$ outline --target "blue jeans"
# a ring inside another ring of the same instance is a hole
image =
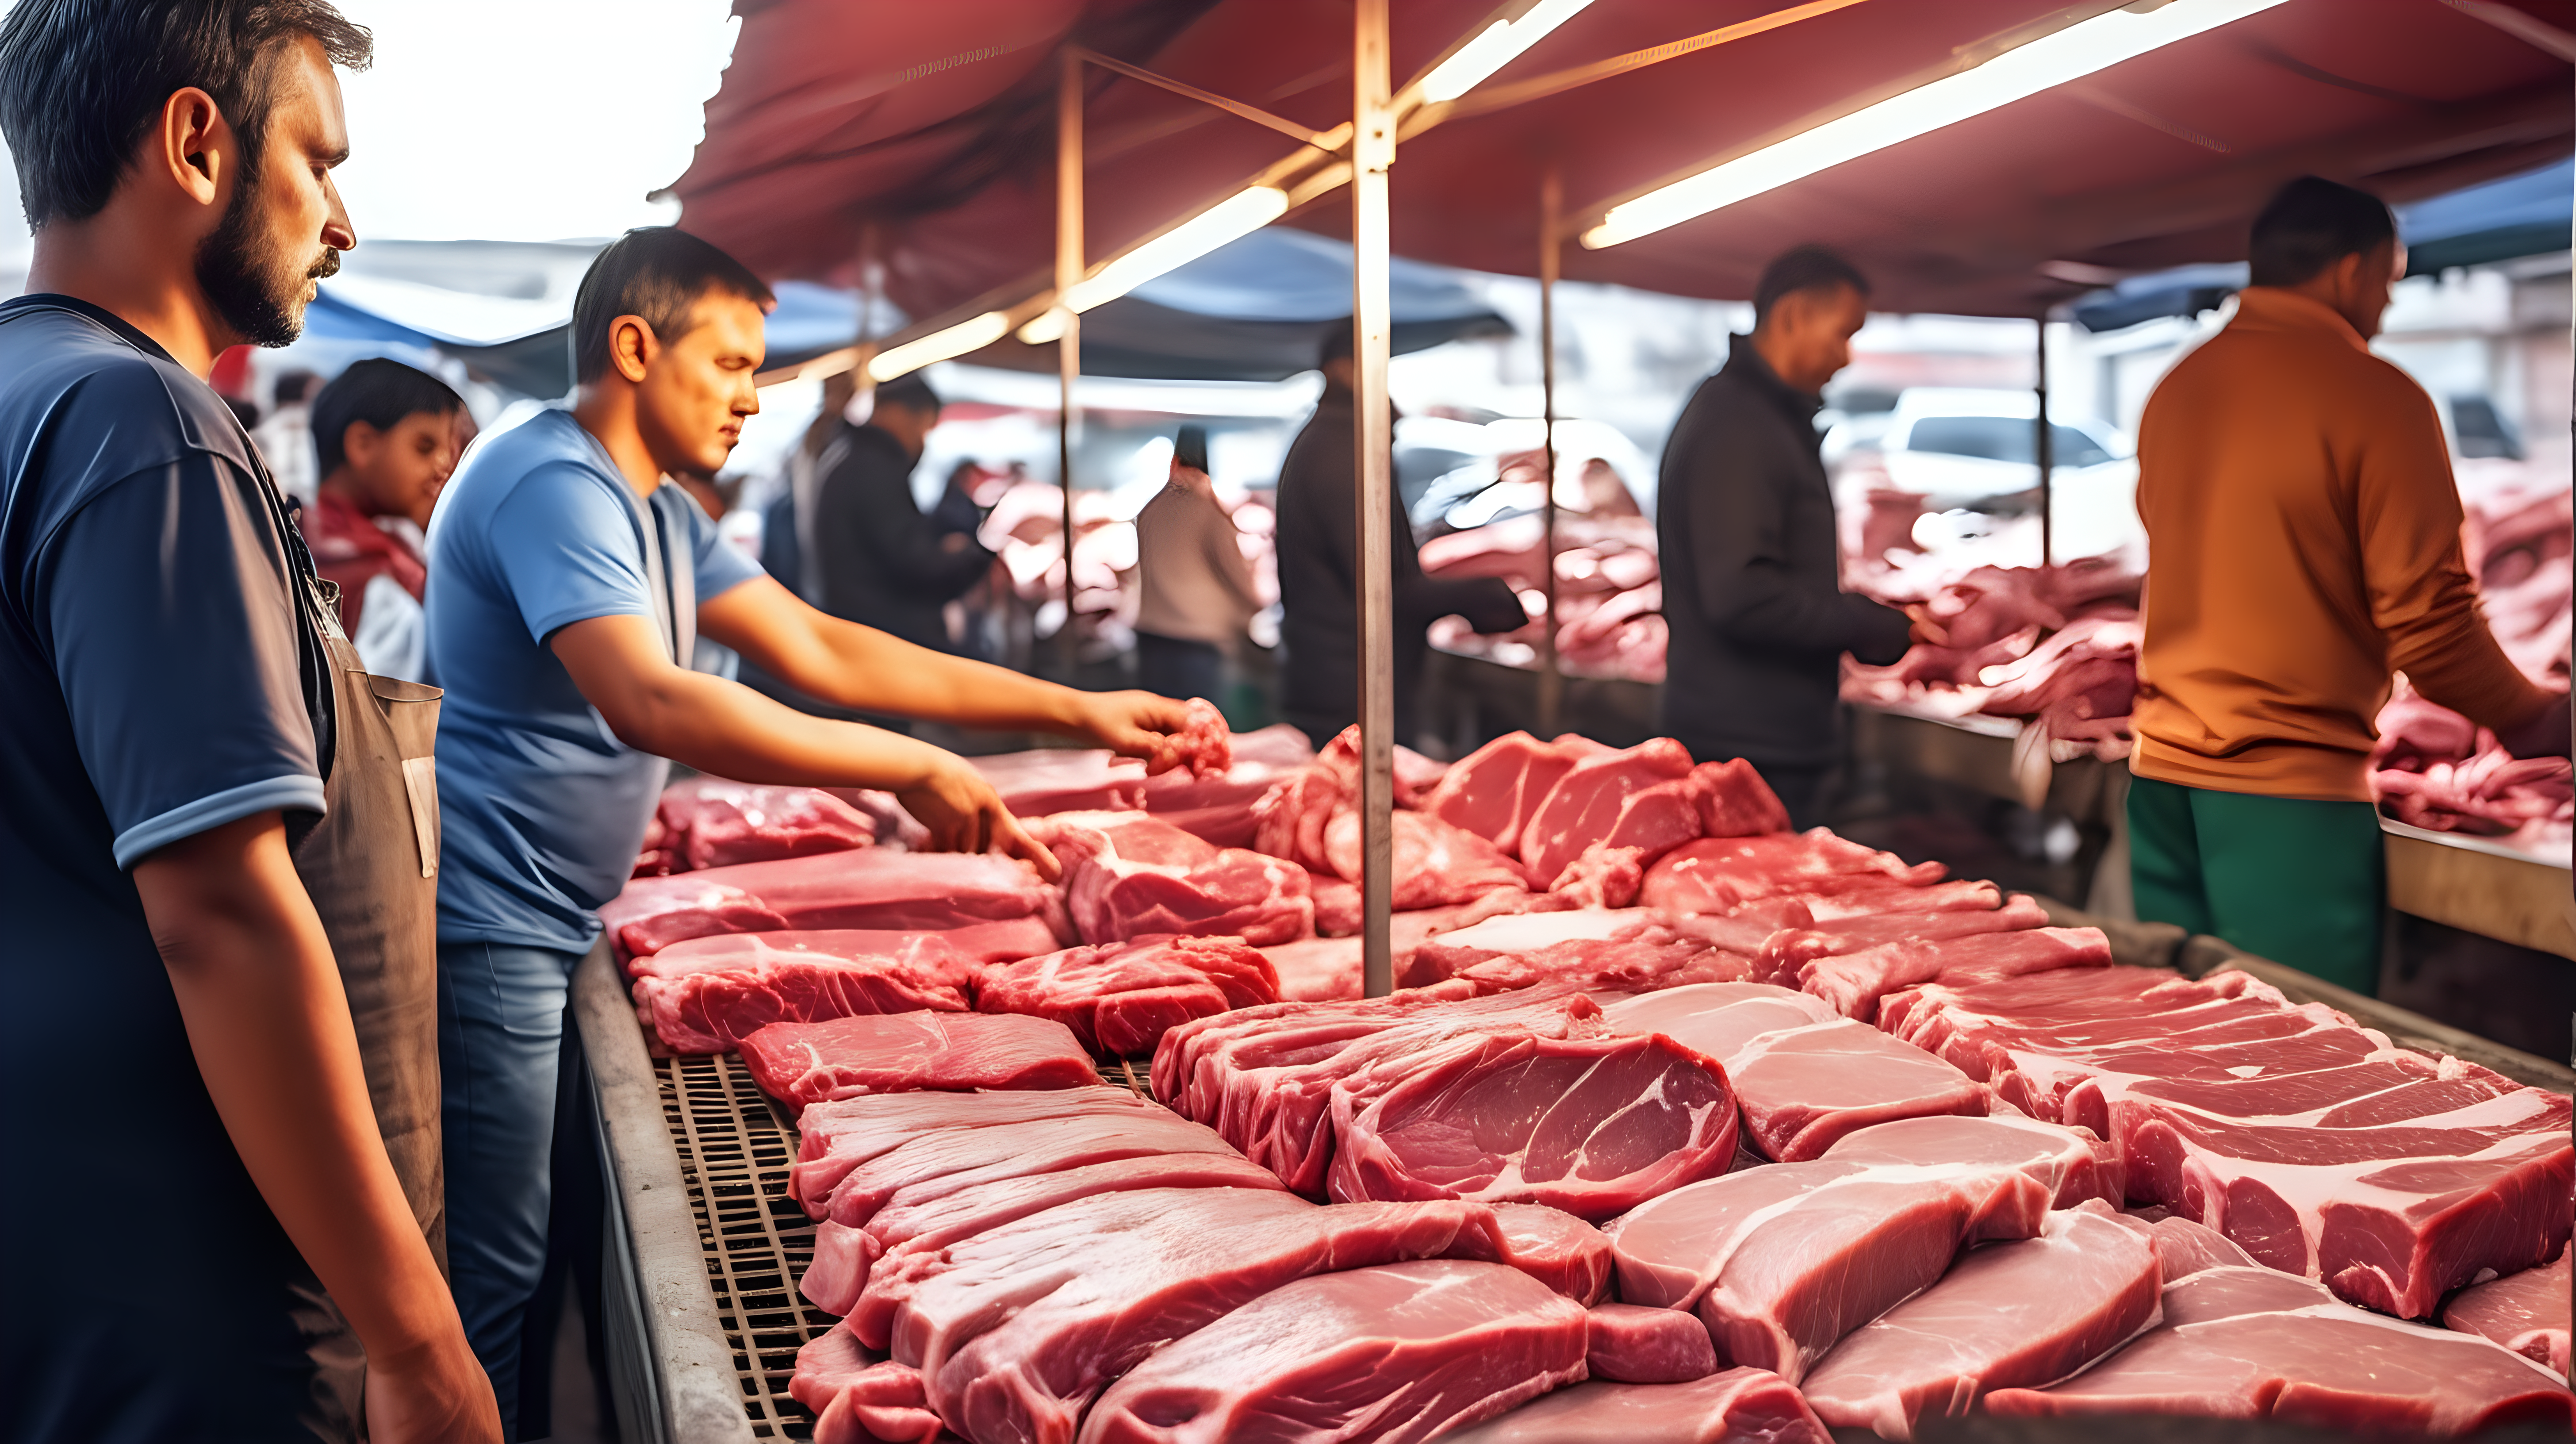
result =
[[[518,1419],[523,1324],[546,1265],[557,1086],[570,977],[580,953],[478,942],[442,943],[438,950],[440,1051],[450,1282],[468,1340],[490,1377],[505,1425]]]

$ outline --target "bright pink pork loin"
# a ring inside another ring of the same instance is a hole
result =
[[[629,956],[652,954],[678,941],[720,933],[828,929],[936,930],[1049,915],[1059,904],[1057,891],[1023,861],[994,854],[935,854],[868,848],[817,856],[716,868],[669,877],[636,879],[601,910],[602,924]]]
[[[1682,778],[1646,786],[1621,800],[1606,829],[1584,846],[1547,885],[1587,906],[1627,907],[1639,900],[1647,868],[1672,851],[1703,836],[1738,836],[1787,829],[1788,817],[1772,792],[1748,763],[1739,759],[1698,765]]]
[[[685,871],[864,848],[879,840],[879,821],[838,797],[817,788],[745,784],[699,776],[671,784],[664,792],[655,814],[668,871]]]
[[[1666,1193],[1606,1227],[1616,1252],[1619,1293],[1627,1303],[1695,1311],[1715,1339],[1719,1363],[1768,1368],[1795,1383],[1844,1336],[1940,1278],[1960,1248],[1977,1242],[2035,1237],[2045,1224],[2048,1192],[2022,1171],[1977,1165],[1877,1166],[1821,1161],[1752,1168]]]
[[[1467,904],[1492,892],[1524,889],[1523,871],[1488,841],[1421,812],[1392,812],[1391,908],[1397,912]],[[1357,884],[1361,875],[1361,826],[1356,809],[1337,811],[1325,829],[1325,853],[1337,876]]]
[[[1589,757],[1567,771],[1536,806],[1523,828],[1517,855],[1534,885],[1551,885],[1589,844],[1609,836],[1628,797],[1655,785],[1688,777],[1693,765],[1687,749],[1671,738],[1654,738],[1631,748]]]
[[[1718,1371],[1709,1331],[1692,1315],[1678,1310],[1612,1303],[1594,1306],[1589,1314],[1587,1360],[1589,1377],[1631,1383],[1672,1384],[1701,1378]]]
[[[1091,1393],[1163,1346],[1296,1279],[1395,1262],[1470,1254],[1489,1258],[1502,1247],[1490,1210],[1468,1203],[1315,1205],[1283,1193],[1235,1188],[1128,1191],[1070,1202],[909,1259],[908,1267],[871,1279],[871,1295],[888,1303],[892,1356],[921,1370],[932,1406],[952,1430],[974,1440],[1067,1441]],[[1527,1288],[1580,1320],[1580,1307],[1529,1281]]]
[[[2516,1271],[2551,1257],[2567,1242],[2576,1152],[2569,1144],[2570,1100],[2511,1082],[2474,1065],[2412,1053],[2318,1005],[2293,1007],[2274,989],[2239,972],[2191,982],[2157,970],[2118,967],[2062,970],[1964,987],[1929,983],[1885,1001],[1880,1026],[1947,1058],[2027,1114],[2089,1127],[2119,1148],[2131,1199],[2166,1205],[2219,1229],[2266,1265],[2325,1281],[2341,1297],[2405,1317],[2428,1317],[2444,1294],[2484,1270]]]
[[[1094,1084],[1056,1089],[998,1092],[899,1092],[860,1095],[807,1105],[798,1117],[799,1155],[790,1169],[789,1192],[813,1219],[826,1218],[834,1191],[853,1169],[918,1139],[962,1129],[1005,1126],[1040,1121],[1078,1126],[1093,1118],[1160,1119],[1169,1112],[1125,1088]]]
[[[1937,883],[1945,870],[1935,862],[1910,867],[1896,856],[1850,842],[1820,828],[1802,834],[1780,833],[1725,838],[1709,837],[1680,846],[1649,868],[1639,899],[1645,906],[1673,912],[1727,914],[1762,899]]]
[[[2037,1388],[2071,1377],[2158,1320],[2161,1285],[2157,1256],[2146,1238],[2119,1223],[2106,1205],[2086,1209],[2052,1212],[2038,1237],[1970,1249],[1937,1283],[1848,1335],[1802,1380],[1800,1388],[1826,1425],[1870,1429],[1883,1439],[1909,1440],[1924,1417],[1967,1415],[1985,1393],[2001,1388]]]
[[[1593,1221],[1610,1218],[1675,1187],[1722,1173],[1734,1159],[1739,1118],[1722,1069],[1713,1061],[1661,1036],[1564,1038],[1497,1031],[1382,1060],[1338,1084],[1333,1101],[1334,1156],[1327,1189],[1336,1201],[1457,1199],[1544,1204]]]
[[[1141,784],[1142,807],[1156,817],[1219,847],[1253,847],[1258,826],[1253,806],[1274,784],[1311,763],[1315,753],[1301,731],[1286,723],[1232,736],[1233,765],[1224,772],[1202,776],[1183,766],[1150,776]]]
[[[1514,856],[1528,819],[1555,784],[1582,757],[1577,748],[1541,741],[1522,730],[1496,738],[1452,765],[1442,779],[1422,800],[1421,811],[1492,842]]]
[[[1702,939],[1675,932],[1646,910],[1589,908],[1502,916],[1424,940],[1398,965],[1398,986],[1422,986],[1452,978],[1471,981],[1480,992],[1508,991],[1552,982],[1605,991],[1635,992],[1694,983],[1748,978],[1750,962],[1715,948]]]
[[[1931,1116],[1882,1122],[1847,1134],[1822,1153],[1825,1161],[1865,1164],[1968,1164],[2012,1169],[2028,1175],[2048,1192],[2056,1209],[2069,1209],[2092,1200],[2117,1208],[2123,1200],[2121,1164],[2111,1147],[2087,1130],[2033,1119],[2013,1111],[2001,1110],[1982,1117]]]
[[[1590,1382],[1559,1389],[1481,1425],[1442,1436],[1444,1444],[1677,1444],[1829,1444],[1832,1438],[1796,1389],[1769,1371],[1737,1367],[1686,1384],[1654,1385]]]
[[[943,1431],[937,1416],[928,1410],[924,1384],[919,1372],[863,1348],[846,1328],[837,1326],[801,1347],[790,1386],[791,1396],[818,1414],[813,1437],[820,1444],[931,1444]]]
[[[1986,932],[1948,938],[1917,937],[1809,960],[1798,967],[1795,981],[1802,990],[1825,1000],[1845,1016],[1863,1023],[1874,1023],[1882,997],[1928,981],[1957,985],[1996,980],[2067,967],[2107,967],[2113,961],[2106,936],[2096,928],[2033,927],[2024,930]],[[1956,914],[1981,921],[1986,914]]]
[[[1037,749],[1021,752],[971,757],[965,759],[996,791],[1015,816],[1032,817],[1070,811],[1131,810],[1144,808],[1147,779],[1143,764],[1103,749]]]
[[[1332,1440],[1339,1444],[1415,1444],[1494,1416],[1585,1375],[1585,1311],[1514,1270],[1484,1263],[1436,1260],[1376,1266],[1306,1278],[1282,1286],[1154,1352],[1105,1391],[1082,1422],[1080,1444],[1220,1444],[1240,1440]]]
[[[1172,825],[1141,812],[1075,812],[1034,819],[1027,824],[1032,836],[1052,849],[1065,871],[1061,882],[1068,911],[1081,939],[1099,945],[1153,934],[1236,937],[1257,946],[1289,942],[1314,934],[1314,911],[1305,870],[1283,860],[1241,848],[1220,849]]]
[[[891,948],[881,955],[849,957],[779,950],[673,957],[692,946],[685,942],[641,962],[632,989],[639,1016],[667,1048],[682,1055],[728,1052],[754,1031],[776,1022],[816,1022],[848,1016],[928,1010],[962,1012],[971,1006],[965,990],[945,977],[971,972],[973,964],[937,943],[909,950],[924,966]]]
[[[740,1040],[740,1053],[763,1092],[798,1107],[861,1093],[920,1090],[1031,1089],[1065,1088],[1099,1082],[1088,1053],[1064,1025],[1043,1018],[969,1013],[918,1012],[843,1018],[817,1023],[773,1023]]]
[[[1766,939],[1754,956],[1761,980],[1796,985],[1805,969],[1820,959],[1843,956],[1895,942],[1923,943],[1940,942],[1981,934],[2045,928],[2049,924],[2045,911],[2026,895],[2014,894],[1992,911],[1887,912],[1854,917],[1779,932]],[[2043,949],[2042,957],[2081,956],[2080,949]],[[1861,978],[1846,980],[1846,987],[1860,987]]]
[[[1279,1001],[1276,975],[1263,954],[1236,938],[1147,936],[1136,941],[1077,948],[987,968],[977,990],[976,1008],[987,1013],[1015,1013],[1053,1019],[1072,1029],[1087,1049],[1114,1057],[1147,1056],[1168,1028],[1191,1018]]]
[[[2565,1378],[2570,1366],[2570,1316],[2571,1284],[2570,1253],[2563,1250],[2552,1263],[2467,1288],[2452,1298],[2441,1318],[2447,1328],[2478,1334],[2542,1364],[2555,1374]]]
[[[1623,1033],[1665,1035],[1719,1061],[1742,1109],[1747,1142],[1772,1161],[1813,1160],[1846,1134],[1894,1119],[1944,1115],[1984,1115],[1990,1108],[1989,1092],[1949,1063],[1861,1024],[1840,1018],[1812,998],[1761,984],[1720,983],[1649,993],[1604,1005],[1604,1024]]]
[[[695,973],[755,967],[788,959],[864,961],[889,958],[903,963],[945,985],[970,989],[984,964],[1009,961],[1057,950],[1061,945],[1043,919],[1034,916],[939,930],[822,929],[718,934],[681,941],[654,953],[629,958],[629,976],[674,979]]]
[[[2162,1323],[2084,1372],[2047,1388],[1995,1390],[1982,1401],[1987,1412],[2006,1417],[2071,1417],[2151,1414],[2276,1421],[2352,1436],[2453,1436],[2526,1421],[2564,1432],[2576,1423],[2566,1382],[2530,1360],[2477,1335],[2409,1324],[2339,1302],[2320,1284],[2266,1268],[2219,1265],[2169,1281],[2162,1292]]]
[[[1592,1225],[1562,1210],[1535,1204],[1501,1203],[1492,1206],[1507,1249],[1501,1259],[1585,1307],[1597,1306],[1608,1294],[1614,1261],[1608,1238]]]
[[[805,1199],[809,1209],[820,1206],[820,1217],[850,1228],[873,1227],[887,1210],[924,1210],[968,1187],[1118,1161],[1186,1154],[1241,1157],[1210,1129],[1159,1109],[1092,1112],[926,1129],[854,1164],[827,1193]],[[977,1099],[996,1099],[1007,1095],[977,1094]]]

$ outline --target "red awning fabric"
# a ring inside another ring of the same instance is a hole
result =
[[[2245,222],[2280,181],[2314,171],[2408,201],[2567,155],[2576,127],[2569,62],[2444,0],[2292,0],[2288,4],[1617,248],[1564,248],[1564,276],[1702,297],[1744,298],[1767,257],[1800,240],[1838,245],[1872,274],[1881,309],[2030,316],[2123,272],[2242,257]],[[1053,246],[1053,52],[1073,42],[1324,130],[1349,116],[1350,11],[1345,0],[1006,0],[934,7],[889,0],[738,0],[743,30],[695,161],[676,185],[685,224],[772,276],[850,282],[864,241],[887,265],[889,296],[914,318],[1019,299],[1046,285]],[[1395,252],[1422,260],[1519,275],[1536,270],[1540,174],[1559,168],[1568,216],[1762,143],[1954,64],[1959,50],[2089,6],[2030,0],[1868,0],[1834,12],[1507,109],[1456,117],[1402,143],[1393,176]],[[1086,112],[1087,251],[1096,261],[1229,193],[1295,143],[1242,119],[1095,67]],[[1761,16],[1788,0],[1599,0],[1487,81],[1484,90]],[[1404,0],[1394,13],[1394,74],[1409,77],[1494,15],[1493,0]],[[1335,190],[1291,214],[1287,223],[1346,236],[1348,191]],[[2560,31],[2576,30],[2576,0],[2514,0],[2513,8]]]

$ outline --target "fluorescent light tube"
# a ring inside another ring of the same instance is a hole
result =
[[[1515,20],[1498,20],[1444,61],[1421,81],[1421,93],[1428,102],[1439,103],[1454,100],[1470,91],[1591,2],[1587,0],[1540,0]]]
[[[1032,345],[1044,344],[1060,339],[1066,332],[1069,313],[1060,307],[1050,307],[1023,325],[1015,334],[1021,342]]]
[[[1632,240],[1784,185],[1833,166],[1937,130],[2278,5],[2284,0],[2172,0],[2148,12],[2126,9],[2105,13],[2005,51],[1970,69],[1934,81],[1671,184],[1612,209],[1579,239],[1586,248],[1599,249]]]
[[[1227,243],[1262,228],[1286,212],[1289,198],[1279,187],[1256,184],[1109,261],[1068,290],[1060,302],[1076,313],[1086,312]]]
[[[1006,314],[994,310],[879,353],[868,362],[868,376],[874,381],[882,384],[932,364],[974,351],[1002,337],[1009,330]]]

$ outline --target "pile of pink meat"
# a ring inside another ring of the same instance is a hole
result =
[[[1557,655],[1567,673],[1656,683],[1664,680],[1669,633],[1662,613],[1663,597],[1653,524],[1628,503],[1625,507],[1596,507],[1590,514],[1562,513],[1558,519],[1554,565],[1557,593]],[[1526,514],[1431,539],[1420,548],[1425,573],[1442,577],[1498,576],[1507,580],[1541,618],[1510,634],[1477,635],[1453,617],[1433,624],[1432,642],[1443,649],[1529,666],[1544,638],[1543,602],[1546,566],[1542,518]]]
[[[2164,1413],[2442,1436],[2527,1420],[2569,1428],[2567,1252],[2576,1164],[2569,1100],[2389,1039],[2233,971],[2198,980],[2114,963],[2099,931],[2055,926],[2036,903],[1817,831],[1798,834],[1752,768],[1695,761],[1668,738],[1625,749],[1512,734],[1447,767],[1400,755],[1393,820],[1396,993],[1360,996],[1358,742],[1347,734],[1318,754],[1281,731],[1193,740],[1155,772],[1093,752],[1032,752],[979,763],[1063,867],[1052,884],[1019,860],[910,851],[894,831],[814,851],[827,810],[761,802],[775,852],[732,823],[665,836],[689,870],[638,878],[604,916],[647,1032],[671,1052],[730,1052],[797,1123],[789,1192],[816,1223],[802,1296],[839,1322],[804,1348],[792,1385],[825,1441],[1794,1440],[1852,1427],[1903,1440],[1941,1416]]]

